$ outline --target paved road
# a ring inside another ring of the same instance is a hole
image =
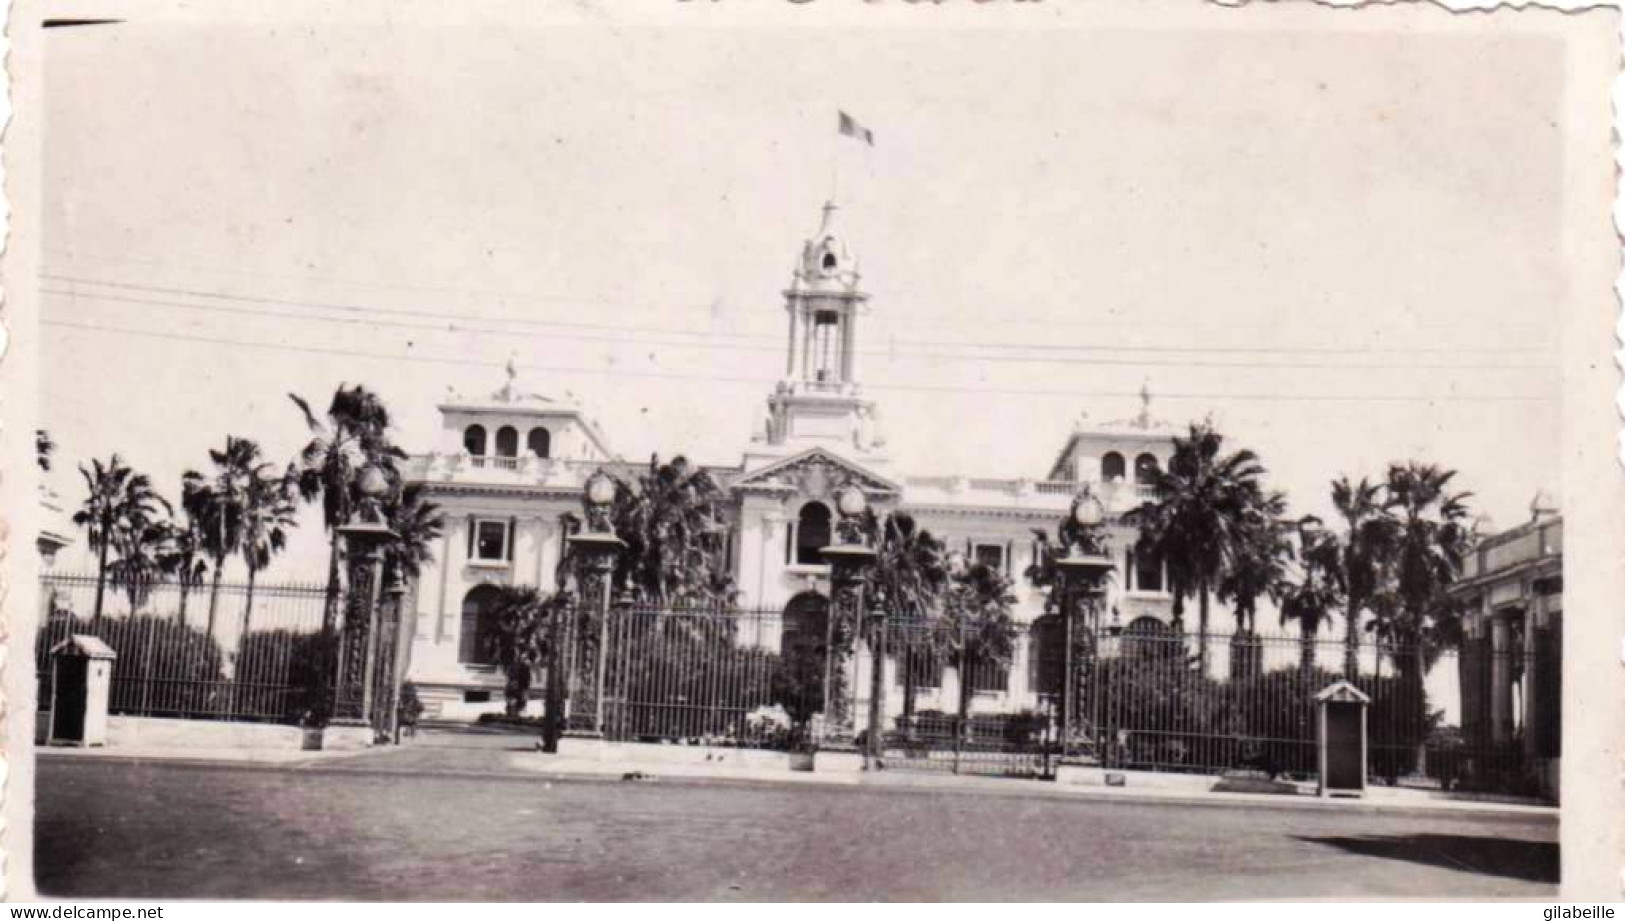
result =
[[[900,789],[657,782],[545,782],[531,778],[448,773],[496,752],[463,752],[424,745],[419,753],[305,769],[122,762],[102,759],[41,759],[36,803],[37,885],[45,895],[130,897],[459,900],[896,900],[911,899],[1171,900],[1336,897],[1556,897],[1557,823],[1552,817],[1248,808]],[[367,764],[423,766],[420,775],[368,773]]]

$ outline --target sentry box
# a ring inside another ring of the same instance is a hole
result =
[[[51,707],[47,744],[61,745],[99,746],[106,744],[110,685],[116,652],[99,638],[89,635],[74,634],[49,650],[52,664]]]
[[[1319,796],[1363,796],[1366,789],[1366,766],[1368,762],[1368,727],[1367,714],[1370,698],[1346,680],[1339,680],[1316,694],[1318,717],[1318,741]]]

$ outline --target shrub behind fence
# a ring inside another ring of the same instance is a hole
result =
[[[208,584],[187,589],[170,582],[153,583],[134,593],[110,580],[105,587],[101,618],[94,617],[97,579],[92,575],[46,574],[40,582],[45,609],[35,641],[40,708],[50,707],[51,675],[50,649],[73,633],[97,635],[116,651],[109,707],[114,714],[293,722],[307,709],[325,601],[325,588],[311,585],[255,585],[251,609],[246,585],[222,584],[216,594]]]

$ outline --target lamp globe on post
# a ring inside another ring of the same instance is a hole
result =
[[[370,464],[360,472],[356,482],[361,499],[360,506],[351,521],[336,529],[344,542],[349,571],[350,607],[343,628],[344,640],[337,658],[336,691],[332,712],[336,720],[352,724],[376,723],[373,703],[380,646],[379,616],[382,574],[383,547],[396,536],[383,520],[379,505],[391,489],[390,479],[378,465]]]
[[[1080,598],[1093,596],[1101,590],[1104,578],[1115,566],[1111,558],[1101,552],[1099,539],[1093,532],[1105,521],[1105,508],[1095,496],[1084,492],[1074,502],[1070,514],[1072,522],[1082,528],[1090,546],[1080,547],[1078,541],[1069,541],[1066,555],[1055,561],[1057,590],[1061,593],[1061,609],[1064,630],[1063,687],[1060,725],[1061,751],[1063,763],[1070,754],[1078,709],[1077,691],[1078,679],[1075,651],[1077,634],[1076,611]]]
[[[602,470],[597,470],[584,483],[583,496],[586,514],[586,527],[583,533],[570,536],[567,540],[578,567],[577,578],[585,593],[595,596],[599,624],[594,707],[594,732],[601,736],[605,726],[605,695],[607,668],[610,604],[615,560],[626,545],[614,532],[610,522],[609,510],[618,490],[616,480]],[[557,724],[553,715],[561,712],[549,693],[549,734],[553,736],[555,750]]]
[[[822,549],[821,555],[831,566],[832,602],[845,610],[853,623],[861,626],[870,613],[867,609],[862,574],[875,560],[876,552],[854,538],[853,522],[869,510],[867,497],[857,486],[847,485],[836,491],[836,507],[843,521],[836,543]],[[871,682],[867,744],[863,747],[864,769],[868,770],[879,761],[881,735],[884,649],[884,630],[871,625]],[[826,657],[825,694],[825,713],[830,711],[829,691],[833,677],[834,656]],[[831,618],[829,627],[833,630],[835,618]]]

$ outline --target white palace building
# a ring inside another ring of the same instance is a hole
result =
[[[742,607],[781,608],[829,595],[831,574],[817,551],[832,542],[833,488],[848,481],[860,487],[878,512],[903,508],[950,547],[1008,572],[1016,584],[1018,622],[1030,623],[1043,613],[1043,596],[1021,575],[1034,557],[1033,528],[1055,529],[1084,482],[1105,502],[1119,571],[1110,583],[1106,615],[1125,628],[1155,629],[1171,620],[1171,604],[1159,562],[1134,555],[1135,536],[1116,517],[1149,496],[1150,474],[1168,462],[1174,430],[1151,417],[1148,391],[1137,417],[1101,425],[1080,423],[1065,435],[1055,462],[1041,477],[1006,479],[959,476],[912,476],[896,469],[888,455],[875,403],[860,388],[857,362],[860,318],[867,308],[855,257],[835,228],[836,206],[828,204],[816,235],[805,243],[784,302],[788,326],[784,377],[767,396],[765,414],[734,465],[707,467],[729,496],[730,558]],[[580,512],[584,482],[598,468],[633,477],[640,467],[623,462],[574,398],[520,392],[511,367],[506,385],[484,398],[452,397],[441,407],[442,433],[438,449],[411,459],[407,479],[423,483],[446,517],[446,535],[408,598],[414,633],[408,673],[433,717],[465,720],[502,708],[502,683],[489,650],[493,585],[530,583],[549,593],[565,546],[561,515]],[[1035,707],[1027,642],[1022,641],[1006,674],[1008,686],[976,688],[975,709],[1008,711]],[[938,689],[923,689],[918,706],[949,709],[957,694],[951,668]]]

